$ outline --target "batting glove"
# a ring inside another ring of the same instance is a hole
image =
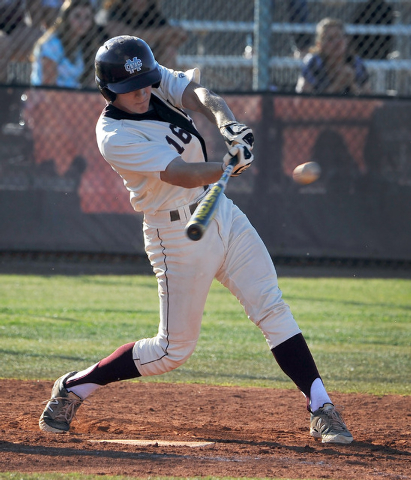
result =
[[[223,157],[223,164],[225,168],[229,163],[233,157],[237,156],[238,162],[234,168],[231,174],[232,177],[236,177],[240,175],[244,171],[249,168],[254,159],[252,152],[246,146],[242,145],[236,145],[230,149],[228,153]]]
[[[254,144],[254,136],[251,128],[243,124],[235,122],[233,122],[220,127],[220,131],[225,141],[228,146],[232,146],[237,143],[238,144],[244,145],[250,149],[252,149]]]

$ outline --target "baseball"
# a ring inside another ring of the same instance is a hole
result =
[[[297,166],[294,170],[292,175],[294,181],[302,185],[310,184],[317,180],[320,176],[321,172],[321,168],[319,164],[315,162],[311,161]]]

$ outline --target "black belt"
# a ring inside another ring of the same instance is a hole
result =
[[[172,210],[174,211],[170,211],[170,218],[171,222],[180,220],[180,215],[178,210]],[[198,203],[194,203],[194,204],[189,205],[189,209],[191,214],[193,214],[198,205]]]

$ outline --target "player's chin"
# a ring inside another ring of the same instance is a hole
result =
[[[144,101],[146,102],[136,103],[133,106],[133,113],[138,113],[140,114],[145,113],[148,111],[149,107],[149,101]]]
[[[146,106],[140,105],[142,106],[137,105],[133,105],[133,106],[128,107],[126,111],[131,114],[142,114],[147,113],[148,109],[148,106]]]

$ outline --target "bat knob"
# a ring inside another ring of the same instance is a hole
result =
[[[195,224],[192,224],[187,226],[186,231],[187,236],[193,241],[197,241],[201,239],[203,235],[203,231],[199,226]]]

